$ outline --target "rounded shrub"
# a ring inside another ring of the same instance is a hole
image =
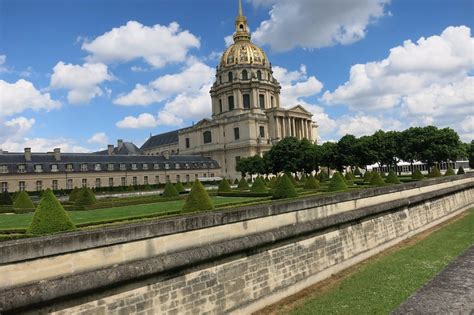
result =
[[[363,182],[370,183],[371,178],[372,176],[372,172],[370,171],[366,171],[364,174],[363,178]]]
[[[262,193],[267,191],[267,189],[264,181],[261,177],[257,177],[252,186],[251,187],[250,191],[254,193]]]
[[[433,178],[440,177],[441,175],[439,168],[435,165],[431,170],[429,174],[428,175],[429,178]]]
[[[183,185],[179,180],[175,185],[175,188],[178,193],[178,194],[184,192],[185,190],[185,189]]]
[[[249,189],[249,187],[248,183],[244,177],[242,177],[238,184],[238,187],[237,188],[241,190],[245,190]]]
[[[390,171],[386,179],[386,183],[395,184],[400,184],[400,180],[399,179],[394,171]]]
[[[13,201],[10,195],[7,191],[4,191],[0,196],[0,205],[13,205]]]
[[[218,192],[231,192],[231,187],[228,181],[224,178],[219,182],[218,188]]]
[[[183,204],[182,212],[188,212],[201,211],[210,210],[214,209],[213,203],[204,187],[200,182],[200,181],[196,179],[192,187],[190,192],[187,197],[184,206]]]
[[[460,175],[465,174],[464,168],[461,166],[458,168],[457,174]]]
[[[312,175],[309,175],[306,179],[305,186],[304,184],[304,189],[311,190],[315,190],[320,188],[319,183]]]
[[[415,180],[421,180],[425,177],[424,176],[420,170],[418,168],[412,175],[412,179]]]
[[[75,230],[76,228],[68,214],[49,188],[43,195],[33,216],[32,221],[27,231],[28,234],[40,235]]]
[[[80,190],[79,188],[75,187],[71,192],[69,195],[69,202],[75,202],[78,196],[79,196]]]
[[[283,174],[277,181],[277,182],[274,189],[273,190],[272,199],[277,199],[290,198],[297,197],[297,193],[295,188],[287,174]]]
[[[343,191],[348,189],[345,181],[344,178],[341,173],[337,172],[335,172],[332,177],[328,187],[328,191],[331,192],[339,191]]]
[[[447,171],[445,172],[444,176],[451,176],[455,175],[455,173],[452,167],[448,167]]]
[[[162,197],[169,198],[179,197],[179,194],[175,187],[171,182],[167,182],[164,188],[164,190],[162,194]]]
[[[379,172],[373,172],[373,173],[370,180],[370,185],[379,186],[383,186],[385,183],[384,179],[381,176]]]
[[[33,203],[30,198],[30,197],[26,191],[21,191],[16,197],[13,207],[15,209],[35,209],[35,207]]]

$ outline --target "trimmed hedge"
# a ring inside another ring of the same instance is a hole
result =
[[[297,192],[291,181],[291,179],[285,174],[282,175],[277,182],[276,186],[273,191],[272,198],[273,199],[293,198],[298,196]]]
[[[33,216],[31,224],[26,232],[29,234],[33,234],[37,235],[48,234],[66,231],[71,231],[76,229],[68,214],[54,195],[52,191],[48,189],[44,194]]]
[[[0,205],[0,214],[9,213],[14,213],[14,210],[12,206],[10,205]]]
[[[224,178],[219,182],[218,188],[218,192],[220,193],[225,192],[231,192],[232,190],[230,185],[228,181]]]
[[[384,179],[381,176],[379,172],[373,172],[373,173],[370,180],[370,185],[379,186],[383,186],[385,183]]]
[[[315,190],[320,188],[319,183],[312,175],[309,175],[306,179],[305,186],[304,184],[304,189],[311,190]]]
[[[442,176],[438,167],[436,166],[434,166],[431,171],[428,175],[429,178],[434,178]]]
[[[15,201],[13,205],[13,208],[18,209],[33,209],[34,212],[35,207],[28,194],[26,191],[21,191],[16,197]]]
[[[0,196],[0,205],[13,205],[13,201],[10,194],[6,191],[4,191]]]
[[[80,193],[80,189],[76,187],[71,191],[71,192],[69,196],[69,202],[75,202],[78,197]]]
[[[179,180],[175,185],[176,191],[177,189],[178,194],[180,193],[185,192],[185,189],[183,185]]]
[[[74,207],[78,210],[85,210],[85,207],[88,206],[92,205],[96,203],[96,199],[95,195],[91,189],[87,187],[82,187],[84,188],[81,188],[74,203]]]
[[[345,179],[349,181],[356,180],[356,178],[352,172],[346,172],[345,177]]]
[[[447,171],[445,172],[444,176],[451,176],[455,175],[455,171],[452,169],[454,168],[448,167]]]
[[[231,192],[220,192],[216,195],[223,197],[267,197],[272,196],[272,193],[268,191],[267,192],[257,193],[241,191],[233,191]]]
[[[341,173],[337,172],[335,172],[332,177],[328,187],[328,191],[330,192],[341,191],[347,190],[348,188],[344,179],[344,178]]]
[[[386,179],[386,183],[395,184],[399,184],[401,183],[398,177],[397,176],[394,171],[390,171]]]
[[[179,194],[176,188],[175,187],[171,182],[167,182],[165,186],[164,190],[162,194],[162,197],[169,198],[179,197]]]
[[[246,178],[242,177],[238,184],[238,189],[245,190],[249,189],[249,187],[248,182],[244,179]]]
[[[458,169],[457,174],[460,175],[465,174],[465,171],[463,167],[461,165]]]
[[[424,175],[422,173],[418,168],[412,175],[412,179],[415,180],[420,180],[424,179]]]
[[[212,210],[214,209],[213,203],[204,187],[200,182],[200,181],[196,179],[186,200],[184,206],[183,204],[182,212],[186,213],[187,212],[201,211]]]
[[[327,172],[322,170],[317,176],[316,179],[320,180],[319,181],[319,182],[323,182],[327,180],[329,180],[329,176]]]
[[[250,190],[250,192],[255,193],[262,193],[267,191],[267,188],[264,181],[261,177],[257,177],[252,186]]]
[[[371,178],[372,176],[372,172],[370,171],[366,171],[364,174],[363,178],[363,182],[370,183]]]

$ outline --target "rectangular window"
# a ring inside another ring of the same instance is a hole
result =
[[[234,97],[232,96],[228,96],[228,102],[229,110],[233,110],[234,108]]]
[[[180,169],[180,164],[179,163],[175,163],[175,169]]]
[[[222,113],[223,111],[223,106],[222,101],[223,100],[219,99],[219,112]]]
[[[236,156],[235,159],[236,165],[237,165],[241,158],[240,156]]]
[[[195,179],[198,179],[199,175],[197,174],[195,174]]]
[[[157,170],[159,169],[159,164],[155,163],[154,165],[154,169]]]
[[[100,178],[96,178],[96,182],[95,187],[100,188],[101,186],[101,179]]]
[[[176,175],[176,182],[180,182],[180,175]]]
[[[185,138],[185,142],[186,148],[190,148],[190,138]]]
[[[94,165],[96,166],[94,167],[95,171],[101,171],[101,164],[98,163]]]
[[[66,185],[66,189],[73,189],[73,181],[72,179],[68,179]]]
[[[190,176],[188,173],[186,176],[186,182],[188,183],[190,180]]]
[[[271,107],[274,107],[274,98],[275,97],[271,96]]]
[[[82,171],[87,171],[88,167],[87,168],[87,164],[81,164],[81,168],[80,166],[81,170]]]
[[[240,139],[240,135],[239,128],[237,127],[235,128],[234,129],[234,138],[235,140],[239,140]]]
[[[66,167],[66,171],[73,171],[73,164],[67,164]]]
[[[245,109],[249,109],[250,107],[250,95],[248,94],[243,94],[243,106]]]
[[[144,170],[148,170],[148,164],[144,163],[143,165],[142,163],[142,169]]]
[[[87,187],[88,183],[87,185],[87,179],[82,179],[82,187]]]
[[[114,164],[110,163],[109,163],[107,167],[107,168],[109,171],[113,171],[114,169]]]
[[[34,171],[37,172],[42,172],[43,168],[42,170],[42,166],[41,164],[37,164],[35,165],[34,166]]]
[[[259,105],[261,109],[264,109],[265,107],[265,96],[262,94],[260,94],[259,97]]]
[[[160,179],[158,175],[156,176],[155,177],[155,184],[160,184]]]
[[[211,173],[210,176],[213,177],[214,177],[214,173]]]
[[[137,164],[133,163],[132,166],[132,170],[137,170]]]
[[[170,182],[170,175],[166,175],[166,182]]]
[[[126,186],[127,185],[126,181],[126,177],[121,177],[121,186]]]
[[[165,163],[165,169],[169,169],[170,167],[168,163]]]
[[[58,180],[53,180],[52,183],[52,189],[54,190],[58,190]]]
[[[120,164],[120,170],[126,170],[126,164],[122,164],[124,163]]]
[[[0,173],[8,173],[8,170],[7,165],[0,165]]]
[[[148,180],[148,176],[144,176],[144,181],[143,179],[144,185],[148,185],[149,184]]]
[[[114,185],[114,178],[109,178],[109,187],[113,187]]]
[[[133,186],[137,186],[138,184],[137,177],[135,176],[132,178]]]
[[[25,173],[26,171],[26,165],[22,164],[18,165],[18,172],[21,173]]]
[[[7,192],[8,190],[8,183],[6,182],[2,182],[1,185],[1,191],[3,192]]]
[[[204,144],[211,143],[212,141],[212,136],[211,131],[207,131],[203,132],[203,142]]]
[[[259,129],[259,134],[261,138],[265,138],[265,128],[264,126],[260,126]]]
[[[58,172],[59,168],[58,170],[58,165],[56,164],[52,164],[51,167],[51,171],[54,172]]]
[[[19,189],[20,191],[24,191],[26,190],[26,186],[25,181],[20,181],[19,184]]]
[[[36,181],[36,191],[41,191],[43,188],[42,181],[40,180],[38,181]]]

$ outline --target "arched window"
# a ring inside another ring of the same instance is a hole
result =
[[[234,73],[230,72],[228,74],[228,81],[231,82],[233,81],[233,74]]]
[[[205,131],[203,134],[203,141],[205,144],[213,142],[212,141],[212,136],[210,131]]]
[[[243,70],[242,73],[242,79],[244,80],[248,80],[248,74],[247,70]]]
[[[257,78],[258,80],[262,80],[262,73],[259,69],[257,72]]]

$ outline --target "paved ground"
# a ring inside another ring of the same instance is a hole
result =
[[[469,314],[474,315],[474,246],[471,246],[466,252],[445,268],[442,272],[416,292],[392,314],[396,315],[401,314]]]

